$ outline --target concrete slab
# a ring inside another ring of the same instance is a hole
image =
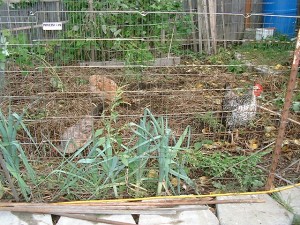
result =
[[[22,213],[16,212],[0,211],[0,224],[3,225],[53,225],[51,215],[44,214],[40,214]]]
[[[296,214],[300,215],[300,187],[296,187],[291,189],[290,189],[279,192],[279,195],[281,198],[283,200],[293,208],[295,214]]]
[[[56,225],[107,225],[107,223],[98,223],[84,220],[76,219],[65,217],[61,217]],[[104,216],[99,216],[99,218],[108,220],[120,222],[136,224],[132,216],[130,215],[102,215]]]
[[[242,199],[263,199],[267,202],[263,203],[244,203],[224,204],[220,204],[216,205],[218,217],[221,225],[276,225],[291,225],[293,218],[293,214],[289,212],[268,195],[262,195],[236,196],[227,196],[217,197],[217,200]]]
[[[193,206],[193,209],[189,210],[183,210],[187,207],[185,206],[181,206],[177,207],[174,207],[174,209],[178,209],[177,213],[174,215],[140,215],[139,221],[139,225],[159,225],[157,224],[164,225],[219,225],[219,222],[217,218],[210,210],[206,209],[203,210],[203,207],[197,206]]]

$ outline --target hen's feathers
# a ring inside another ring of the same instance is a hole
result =
[[[223,112],[222,119],[223,124],[230,129],[237,127],[246,125],[247,123],[255,117],[256,113],[256,98],[254,94],[253,93],[253,89],[249,90],[248,92],[241,96],[236,95],[231,89],[231,88],[227,83],[225,86],[226,92],[223,98],[222,107]]]
[[[95,95],[101,99],[102,101],[106,101],[109,102],[113,101],[117,94],[118,85],[112,80],[104,76],[98,75],[91,75],[89,79],[90,87],[90,91]]]

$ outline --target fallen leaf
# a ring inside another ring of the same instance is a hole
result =
[[[256,139],[251,139],[250,141],[249,139],[249,144],[248,145],[251,150],[256,150],[259,146],[259,141]]]
[[[273,68],[276,70],[282,70],[283,68],[284,67],[280,64],[278,64]]]
[[[203,89],[204,85],[201,83],[197,83],[195,87],[198,89]]]
[[[300,145],[300,139],[295,139],[293,142],[295,143],[293,144]]]
[[[289,145],[290,143],[290,141],[288,140],[284,140],[283,143],[283,145]]]
[[[266,133],[269,133],[276,130],[276,127],[272,126],[265,126],[264,129]]]
[[[178,183],[179,179],[174,177],[171,179],[171,184],[174,186],[178,186]]]
[[[205,176],[201,176],[199,179],[199,185],[203,186],[207,186],[209,183],[209,178]]]
[[[156,170],[152,169],[150,169],[148,173],[148,178],[154,178],[158,177],[158,172]]]
[[[0,198],[1,200],[5,192],[5,188],[3,186],[1,180],[0,183]]]
[[[265,133],[265,135],[267,138],[272,136],[272,134],[270,133]]]
[[[205,133],[203,134],[208,133],[209,133],[209,129],[208,128],[204,128],[203,130],[202,128],[202,133]]]

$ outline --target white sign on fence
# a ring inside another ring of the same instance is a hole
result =
[[[43,30],[62,30],[62,22],[44,22],[43,25]]]

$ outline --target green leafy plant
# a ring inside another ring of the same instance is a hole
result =
[[[227,66],[227,70],[230,72],[237,74],[241,74],[245,72],[247,68],[244,64],[244,63],[239,60],[233,59],[229,61],[229,65]]]
[[[77,150],[72,157],[66,158],[64,154],[65,150],[60,150],[49,141],[50,145],[59,152],[63,158],[60,166],[52,172],[50,178],[54,176],[60,186],[60,195],[67,193],[75,198],[76,198],[76,194],[75,189],[88,189],[91,194],[91,197],[98,197],[102,191],[103,192],[111,188],[113,189],[114,197],[119,197],[118,186],[125,185],[124,180],[125,180],[124,173],[120,175],[120,174],[124,169],[124,165],[121,160],[116,151],[120,150],[121,142],[118,133],[121,128],[117,129],[113,126],[116,122],[118,118],[118,114],[115,109],[122,103],[122,90],[119,89],[116,96],[111,105],[110,110],[110,115],[107,119],[103,117],[104,127],[95,131],[92,139],[86,142],[86,144]],[[88,152],[87,157],[83,156],[83,152]]]
[[[211,140],[200,140],[202,141],[198,141],[194,143],[194,147],[195,151],[197,151],[201,149],[204,145],[212,145],[214,142]]]
[[[157,195],[161,195],[163,190],[174,193],[180,193],[181,186],[180,181],[184,181],[188,185],[193,186],[192,180],[187,176],[185,164],[185,153],[188,149],[190,141],[190,127],[187,127],[177,139],[168,125],[168,121],[164,118],[155,118],[148,109],[145,109],[144,114],[139,124],[131,123],[128,126],[133,134],[128,142],[124,143],[117,140],[114,128],[107,129],[108,124],[102,128],[97,130],[92,139],[79,149],[70,157],[66,158],[62,151],[56,149],[62,157],[62,161],[58,167],[44,179],[40,186],[50,183],[57,182],[51,185],[59,185],[59,190],[54,199],[62,195],[67,195],[71,198],[78,198],[77,193],[81,191],[90,193],[89,198],[98,198],[104,195],[107,197],[112,189],[113,197],[120,197],[123,193],[124,187],[133,191],[135,196],[141,196],[143,191],[148,191],[149,186],[144,183],[150,181],[156,184],[156,189]],[[145,177],[145,172],[158,169],[158,176],[154,178]],[[172,178],[178,179],[179,183],[175,185],[171,183]],[[112,126],[116,117],[110,121]],[[57,147],[50,143],[53,148]]]
[[[95,132],[95,138],[97,139],[95,144],[89,153],[88,157],[78,161],[79,164],[87,164],[90,168],[95,168],[95,166],[101,166],[99,178],[96,183],[97,185],[95,191],[95,196],[102,189],[109,183],[113,190],[115,197],[119,197],[118,188],[119,184],[117,184],[117,181],[120,180],[120,177],[117,177],[120,172],[124,169],[124,167],[120,160],[119,156],[114,154],[113,149],[113,140],[109,137],[101,137],[103,131],[104,130],[100,129]],[[126,178],[121,178],[123,181]],[[94,175],[94,173],[91,174]]]
[[[272,99],[272,101],[274,104],[278,109],[282,109],[284,105],[285,101],[285,99],[284,95],[286,91],[286,85],[284,84],[282,88],[283,92],[275,94],[276,98]],[[300,112],[300,93],[298,92],[295,93],[297,94],[294,94],[291,105],[291,110],[297,113],[298,112]]]
[[[4,34],[0,33],[0,70],[5,70],[5,65],[6,57],[10,56],[9,55],[8,48],[8,43]]]
[[[235,184],[232,180],[229,186],[232,184],[231,188],[238,189],[244,191],[251,190],[255,190],[263,185],[263,171],[255,166],[260,162],[261,162],[262,158],[266,153],[256,153],[249,156],[235,156],[228,153],[216,152],[212,154],[205,154],[200,151],[195,151],[189,155],[188,161],[192,166],[202,170],[205,176],[214,177],[216,180],[220,177],[231,177],[235,178],[236,182]],[[228,184],[223,184],[217,181],[214,182],[215,187],[224,190],[229,191],[228,188]]]
[[[29,73],[25,71],[27,71],[29,67],[34,67],[35,63],[39,63],[49,70],[52,76],[51,77],[50,82],[53,88],[57,90],[64,91],[64,85],[61,79],[53,66],[51,66],[49,62],[45,59],[45,55],[39,53],[39,54],[35,53],[34,48],[30,47],[29,42],[25,34],[20,34],[14,37],[8,30],[4,30],[1,37],[2,49],[2,54],[0,51],[0,66],[4,68],[5,64],[2,63],[4,59],[7,59],[13,61],[21,68],[24,75],[26,75]]]
[[[164,11],[175,12],[183,10],[181,1],[166,0],[162,5],[160,1],[156,2],[147,2],[141,1],[133,2],[129,0],[121,1],[114,1],[110,0],[100,1],[94,1],[92,6],[85,0],[74,1],[70,0],[64,0],[66,9],[70,11],[68,14],[70,23],[66,24],[66,32],[62,36],[73,40],[66,42],[52,42],[52,49],[58,49],[54,58],[60,58],[59,62],[67,63],[74,59],[79,60],[87,60],[91,58],[91,52],[96,53],[97,60],[104,60],[119,59],[124,60],[129,64],[143,64],[157,56],[170,52],[170,43],[172,46],[177,45],[176,41],[180,37],[187,36],[191,33],[191,29],[189,28],[192,24],[188,15],[181,15],[176,20],[176,14],[155,14],[131,13],[82,13],[82,11],[90,11],[91,7],[95,11],[103,11],[103,9],[121,10],[136,10],[137,8],[141,11]],[[86,41],[81,39],[87,37],[98,37],[108,39],[103,41]],[[162,35],[162,31],[164,33],[166,42],[162,43],[152,40]],[[126,41],[109,39],[124,39],[137,39]],[[59,56],[59,52],[64,53]],[[80,13],[75,11],[81,11]]]
[[[228,64],[234,57],[233,53],[230,50],[222,48],[219,48],[217,54],[209,56],[208,58],[209,62],[213,64],[224,65]]]
[[[300,92],[297,92],[293,97],[292,106],[292,110],[295,112],[300,112]]]
[[[275,66],[279,64],[282,65],[290,65],[291,63],[290,59],[291,53],[295,47],[295,43],[291,41],[286,40],[283,36],[275,36],[267,40],[262,41],[245,43],[241,45],[235,46],[234,50],[242,54],[245,59],[250,61],[257,65],[262,65]]]
[[[21,9],[29,7],[32,7],[36,2],[37,4],[38,0],[20,0],[19,2],[11,3],[11,7],[15,8],[16,9]]]
[[[138,138],[137,144],[132,148],[137,150],[137,154],[143,157],[146,156],[139,165],[140,170],[137,175],[137,184],[141,183],[142,178],[141,174],[147,162],[147,158],[156,152],[158,163],[158,178],[157,195],[161,195],[163,188],[168,192],[170,188],[173,193],[180,193],[180,182],[178,182],[177,190],[173,185],[170,178],[174,177],[187,183],[188,185],[193,186],[193,182],[187,175],[185,171],[185,158],[183,153],[188,150],[190,143],[190,127],[186,128],[180,137],[177,140],[172,131],[168,126],[168,120],[163,118],[164,117],[155,118],[148,109],[145,109],[143,118],[138,125],[134,123],[130,123],[130,127],[133,128],[133,131]]]
[[[5,164],[10,174],[15,178],[17,182],[21,192],[26,201],[29,201],[31,192],[30,187],[25,178],[21,169],[22,163],[25,167],[29,178],[33,184],[36,184],[36,176],[35,172],[29,162],[26,155],[20,142],[17,138],[17,132],[22,128],[33,143],[34,142],[33,138],[23,122],[22,117],[17,114],[18,113],[13,113],[9,111],[6,117],[0,109],[0,134],[1,138],[0,143],[0,149],[2,153],[4,158]]]
[[[300,225],[300,215],[299,214],[295,214],[293,220],[292,225]]]
[[[216,131],[222,128],[224,128],[223,124],[221,123],[220,122],[219,118],[215,117],[217,116],[215,115],[211,112],[206,112],[205,114],[197,115],[197,119],[201,122],[213,129],[213,131]]]
[[[5,39],[7,44],[6,47],[4,45],[4,49],[2,46],[2,58],[4,54],[8,59],[12,60],[24,70],[29,67],[33,67],[33,62],[32,58],[30,54],[30,45],[29,43],[26,35],[21,33],[16,36],[12,35],[11,31],[6,30],[2,30],[2,34]]]

